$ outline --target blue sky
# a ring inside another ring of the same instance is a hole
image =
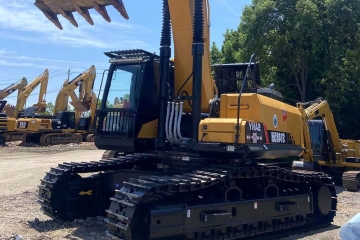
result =
[[[24,77],[30,82],[35,78],[43,73],[45,69],[49,69],[50,76],[47,91],[46,102],[54,102],[60,88],[67,76],[68,68],[71,72],[70,80],[94,64],[97,70],[97,76],[94,89],[98,91],[103,71],[109,67],[108,59],[103,53],[107,51],[125,49],[141,48],[149,51],[158,53],[161,29],[162,0],[124,0],[125,6],[130,18],[129,20],[123,19],[117,11],[111,7],[106,8],[112,21],[108,23],[94,10],[89,10],[95,25],[91,26],[78,14],[74,13],[75,18],[79,25],[78,29],[72,25],[64,17],[58,16],[64,30],[60,30],[51,22],[33,4],[34,0],[0,0],[0,90]],[[223,40],[223,35],[227,28],[233,29],[238,26],[244,5],[251,4],[251,0],[210,0],[211,34],[211,42],[216,42],[220,47]],[[28,99],[27,107],[37,102],[39,86]],[[16,104],[16,93],[5,99],[11,104]]]

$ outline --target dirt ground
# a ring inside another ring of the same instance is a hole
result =
[[[84,161],[99,160],[104,151],[98,149],[91,143],[84,143],[79,145],[73,144],[62,146],[42,147],[34,146],[19,146],[19,142],[11,143],[4,147],[0,147],[0,240],[11,240],[32,239],[36,240],[59,239],[110,239],[105,235],[106,225],[103,217],[98,217],[85,220],[78,220],[71,222],[62,224],[52,220],[40,211],[36,196],[37,186],[42,178],[45,176],[45,172],[59,163],[67,161],[79,162]],[[338,188],[338,209],[335,221],[332,226],[328,228],[297,235],[293,235],[281,240],[289,240],[298,239],[307,240],[331,240],[340,239],[339,232],[341,225],[347,221],[360,211],[360,192],[356,193],[346,192],[341,188]]]

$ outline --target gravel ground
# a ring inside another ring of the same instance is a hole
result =
[[[93,142],[83,142],[80,144],[65,144],[50,146],[42,146],[35,144],[24,144],[23,145],[21,141],[16,141],[12,142],[7,142],[5,146],[0,146],[0,152],[3,153],[25,152],[44,153],[51,153],[61,151],[73,151],[78,149],[85,150],[95,150],[97,149],[94,144]]]
[[[112,239],[105,236],[106,225],[103,217],[97,217],[84,220],[78,220],[62,224],[52,220],[40,211],[36,196],[37,188],[40,179],[44,177],[45,171],[59,163],[70,160],[75,162],[99,160],[103,152],[102,150],[97,150],[93,143],[73,144],[47,147],[31,146],[19,146],[19,143],[14,142],[0,148],[0,240],[8,240],[12,239],[16,240],[27,239],[33,240],[62,239]],[[294,235],[281,239],[284,240],[293,240],[298,239],[305,240],[334,240],[340,239],[339,232],[341,225],[347,221],[360,211],[360,192],[355,193],[343,191],[342,187],[338,187],[338,210],[333,225],[327,228],[302,234]]]

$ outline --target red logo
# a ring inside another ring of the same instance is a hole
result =
[[[286,121],[287,117],[287,113],[286,110],[282,110],[282,117],[283,121]]]

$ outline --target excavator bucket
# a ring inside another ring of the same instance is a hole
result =
[[[58,19],[57,15],[60,14],[76,27],[78,27],[78,23],[76,21],[74,17],[73,12],[79,13],[89,24],[94,25],[94,23],[89,13],[89,9],[95,9],[106,21],[111,22],[111,20],[106,10],[106,6],[112,5],[127,21],[129,18],[124,5],[123,0],[35,0],[35,6],[39,8],[47,18],[57,26],[61,31],[63,28]]]

